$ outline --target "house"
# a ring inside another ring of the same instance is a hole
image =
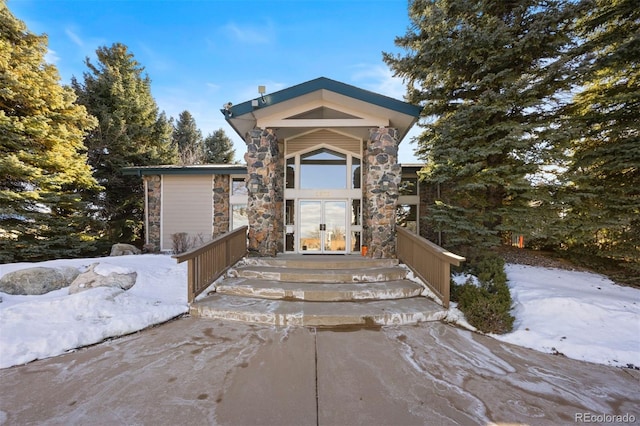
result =
[[[273,256],[279,253],[317,254],[341,254],[360,253],[366,245],[368,257],[393,258],[396,254],[396,223],[418,231],[419,227],[420,194],[417,175],[420,165],[402,165],[398,163],[398,145],[418,119],[421,109],[414,105],[326,78],[313,80],[235,105],[229,103],[221,110],[230,126],[246,141],[245,165],[218,164],[187,166],[129,167],[123,173],[140,175],[144,181],[146,243],[161,251],[172,251],[174,234],[186,235],[193,243],[201,242],[248,224],[248,248],[250,255]]]

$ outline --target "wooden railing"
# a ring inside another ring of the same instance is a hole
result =
[[[247,225],[228,233],[221,235],[205,245],[184,253],[172,256],[179,264],[188,260],[188,302],[192,303],[196,297],[208,287],[230,267],[244,257],[247,252]]]
[[[421,237],[402,227],[397,227],[397,255],[399,260],[410,268],[414,273],[418,277],[441,299],[444,307],[448,309],[450,300],[450,265],[459,266],[461,262],[465,261],[465,258],[451,253],[426,239]]]

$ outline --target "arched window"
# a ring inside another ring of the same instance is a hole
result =
[[[325,148],[322,148],[300,155],[300,181],[301,189],[347,189],[347,155]]]

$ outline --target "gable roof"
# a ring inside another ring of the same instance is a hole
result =
[[[338,104],[349,105],[349,111],[361,111],[366,114],[371,114],[386,118],[389,126],[398,128],[401,140],[415,123],[420,115],[421,107],[383,95],[324,77],[320,77],[291,87],[228,107],[221,110],[227,121],[242,138],[257,125],[259,118],[266,115],[270,111],[284,110],[286,105],[293,105],[297,102],[313,99],[319,102],[328,102],[334,105]],[[299,124],[292,120],[298,115],[304,115],[313,111],[302,109],[290,117],[282,117],[290,120],[286,127],[295,127]],[[349,126],[366,128],[373,127],[370,121],[359,126],[351,119]],[[341,110],[328,115],[332,117],[340,117]],[[315,109],[323,108],[327,111],[333,108],[315,105]],[[345,118],[353,113],[342,112]]]

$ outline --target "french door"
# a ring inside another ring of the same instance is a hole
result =
[[[347,200],[300,200],[299,205],[300,219],[299,226],[298,251],[301,253],[345,253],[347,248]]]

